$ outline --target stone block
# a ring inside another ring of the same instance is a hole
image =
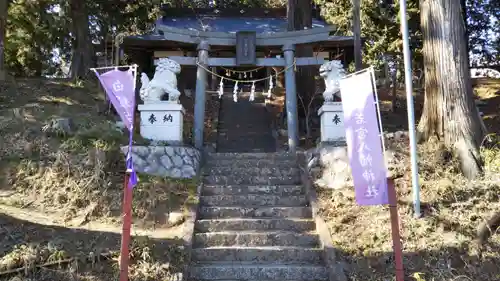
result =
[[[141,136],[147,139],[155,141],[163,141],[177,143],[182,143],[183,139],[183,120],[184,110],[181,104],[169,102],[159,102],[155,103],[138,105],[138,109],[140,112],[140,130]]]
[[[346,137],[344,123],[344,116],[341,102],[333,102],[329,103],[326,103],[319,109],[318,113],[320,117],[321,123],[321,141],[324,142],[340,141],[344,141]]]

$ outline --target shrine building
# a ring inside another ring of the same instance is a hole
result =
[[[191,89],[195,92],[194,145],[198,148],[203,148],[203,137],[206,90],[215,90],[219,84],[217,77],[209,74],[206,70],[222,75],[232,70],[257,77],[265,77],[273,73],[273,69],[281,69],[285,78],[288,137],[289,150],[294,151],[298,145],[297,112],[297,103],[295,79],[295,67],[310,65],[321,66],[326,60],[340,60],[346,67],[353,59],[353,49],[354,41],[352,36],[343,36],[337,32],[334,26],[330,26],[320,18],[318,9],[313,11],[312,28],[298,31],[288,31],[287,14],[286,9],[266,9],[262,8],[226,9],[207,8],[203,9],[162,7],[163,16],[155,22],[154,28],[150,34],[124,37],[121,49],[138,64],[142,72],[153,75],[155,62],[159,59],[166,57],[179,63],[183,69],[178,78],[180,91]],[[314,57],[297,57],[296,48],[305,45],[312,46]],[[258,87],[269,87],[269,81],[263,81]],[[231,80],[225,86],[232,87]]]

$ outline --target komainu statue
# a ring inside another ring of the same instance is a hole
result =
[[[161,101],[164,94],[168,94],[168,101],[171,102],[179,103],[180,92],[177,88],[177,76],[181,71],[180,65],[176,62],[168,58],[160,58],[158,61],[153,79],[150,81],[148,77],[145,73],[141,73],[141,81],[140,96],[144,103],[153,103]]]
[[[320,75],[325,81],[325,91],[323,92],[323,96],[326,104],[334,101],[334,95],[340,98],[340,88],[339,83],[340,79],[346,75],[346,73],[340,60],[329,61],[324,63],[319,69]]]

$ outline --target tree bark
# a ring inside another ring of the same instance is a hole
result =
[[[358,71],[362,69],[362,55],[361,32],[361,0],[352,0],[353,6],[352,33],[353,31],[354,41],[354,53],[355,67],[356,71]]]
[[[7,22],[8,10],[8,2],[10,1],[3,0],[1,1],[0,2],[0,81],[4,81],[6,78],[6,72],[4,58],[4,46]]]
[[[431,6],[434,5],[435,0],[421,1],[421,26],[423,33],[424,75],[425,79],[424,83],[425,97],[423,112],[417,128],[418,138],[420,142],[427,141],[431,136],[443,137],[443,105],[440,81],[442,81],[441,72],[436,68],[438,67],[439,55],[435,51],[441,49],[440,44],[440,19],[432,16]]]
[[[93,48],[90,37],[87,8],[86,8],[85,1],[78,0],[71,0],[70,5],[70,16],[72,20],[72,32],[74,37],[73,42],[73,48],[71,66],[71,79],[83,79],[87,78],[94,63],[94,59],[95,55],[93,51]]]
[[[418,128],[421,140],[426,140],[432,135],[442,136],[446,146],[454,150],[460,161],[462,172],[468,178],[473,179],[482,172],[482,162],[479,151],[480,146],[486,132],[474,101],[468,63],[467,49],[465,39],[465,30],[461,7],[453,0],[422,0],[421,5],[421,25],[424,41],[425,97],[424,111]]]
[[[470,68],[470,62],[469,53],[470,49],[469,42],[469,34],[468,21],[467,23],[468,16],[466,0],[461,0],[461,6],[462,16],[464,23],[464,28],[465,30],[464,34],[465,38],[467,55],[467,64]]]

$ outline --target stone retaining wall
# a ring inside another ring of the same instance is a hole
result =
[[[132,146],[132,156],[135,170],[139,173],[143,173],[151,175],[175,178],[192,178],[196,176],[200,167],[201,153],[196,149],[191,147],[179,146]],[[129,146],[123,146],[121,149],[124,154],[126,154]]]

